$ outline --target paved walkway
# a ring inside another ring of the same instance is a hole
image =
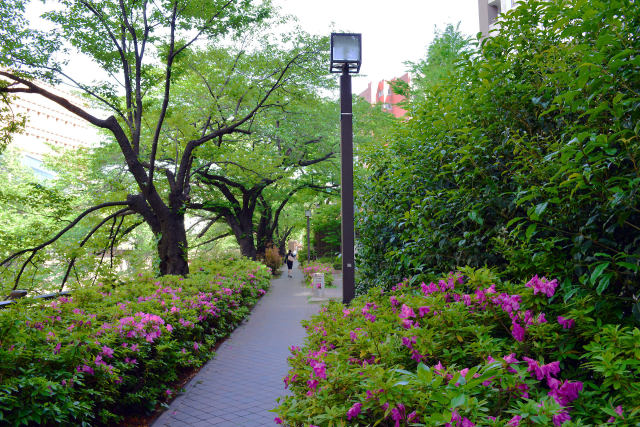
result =
[[[185,392],[176,398],[169,407],[155,422],[152,426],[198,426],[235,427],[274,426],[274,413],[268,411],[276,406],[275,399],[285,393],[282,379],[288,372],[287,358],[290,354],[289,346],[302,344],[306,333],[299,322],[318,312],[320,305],[308,303],[312,291],[302,286],[302,273],[296,264],[293,269],[293,278],[288,278],[285,266],[280,278],[272,280],[271,290],[257,303],[248,319],[232,333],[230,337],[220,346],[216,354],[185,387]],[[331,289],[332,293],[337,293],[336,289]]]

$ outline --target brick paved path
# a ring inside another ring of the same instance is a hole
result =
[[[236,329],[232,334],[219,348],[216,354],[185,387],[185,392],[174,400],[169,407],[154,423],[152,427],[169,426],[197,426],[236,427],[275,426],[273,413],[268,411],[276,406],[275,399],[285,393],[282,379],[288,371],[287,360],[290,345],[301,345],[306,332],[299,323],[303,319],[308,318],[319,310],[320,305],[307,303],[311,291],[302,286],[302,273],[295,264],[293,270],[293,278],[288,278],[285,266],[280,278],[272,280],[272,288],[255,306],[248,320]]]

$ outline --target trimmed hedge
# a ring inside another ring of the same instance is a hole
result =
[[[72,295],[44,303],[25,298],[10,308],[0,311],[0,424],[23,425],[114,425],[126,415],[152,413],[157,404],[168,400],[177,392],[171,387],[183,374],[200,366],[213,356],[212,348],[219,339],[228,335],[269,287],[271,274],[263,265],[251,261],[226,259],[192,266],[193,273],[187,278],[172,276],[157,278],[142,275],[124,284],[100,284],[75,290]]]

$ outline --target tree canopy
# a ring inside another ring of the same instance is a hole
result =
[[[270,3],[246,0],[206,2],[177,0],[163,3],[111,1],[62,1],[42,16],[56,26],[56,31],[45,33],[29,28],[24,17],[24,2],[17,0],[2,4],[2,14],[16,17],[11,26],[2,30],[17,43],[3,51],[1,77],[7,82],[0,87],[0,94],[24,92],[43,96],[104,131],[109,139],[118,146],[121,165],[125,166],[127,179],[133,184],[120,200],[109,199],[82,212],[72,222],[73,226],[91,213],[105,209],[109,212],[100,224],[107,225],[111,217],[133,215],[141,217],[156,237],[160,274],[184,274],[188,272],[187,254],[188,248],[184,219],[190,196],[195,165],[201,166],[196,156],[207,146],[219,148],[224,144],[237,142],[228,135],[248,135],[258,115],[268,108],[279,107],[270,99],[292,81],[311,69],[319,56],[319,40],[297,32],[285,35],[277,46],[251,37],[264,31],[273,23]],[[66,82],[74,85],[105,111],[103,117],[48,91],[35,78]],[[75,53],[86,55],[97,64],[107,77],[101,82],[87,82],[74,75],[63,66],[65,60]],[[67,225],[60,234],[40,245],[33,246],[4,260],[5,265],[22,257],[20,273],[37,252],[72,228]],[[314,86],[313,80],[306,77],[306,87]],[[242,61],[244,73],[236,68]]]

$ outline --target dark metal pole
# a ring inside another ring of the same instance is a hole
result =
[[[343,303],[347,304],[355,297],[355,271],[354,248],[354,205],[353,182],[353,137],[351,77],[348,71],[348,65],[345,64],[340,78],[341,122],[341,185],[342,243]]]
[[[307,216],[307,261],[310,262],[310,216]]]

